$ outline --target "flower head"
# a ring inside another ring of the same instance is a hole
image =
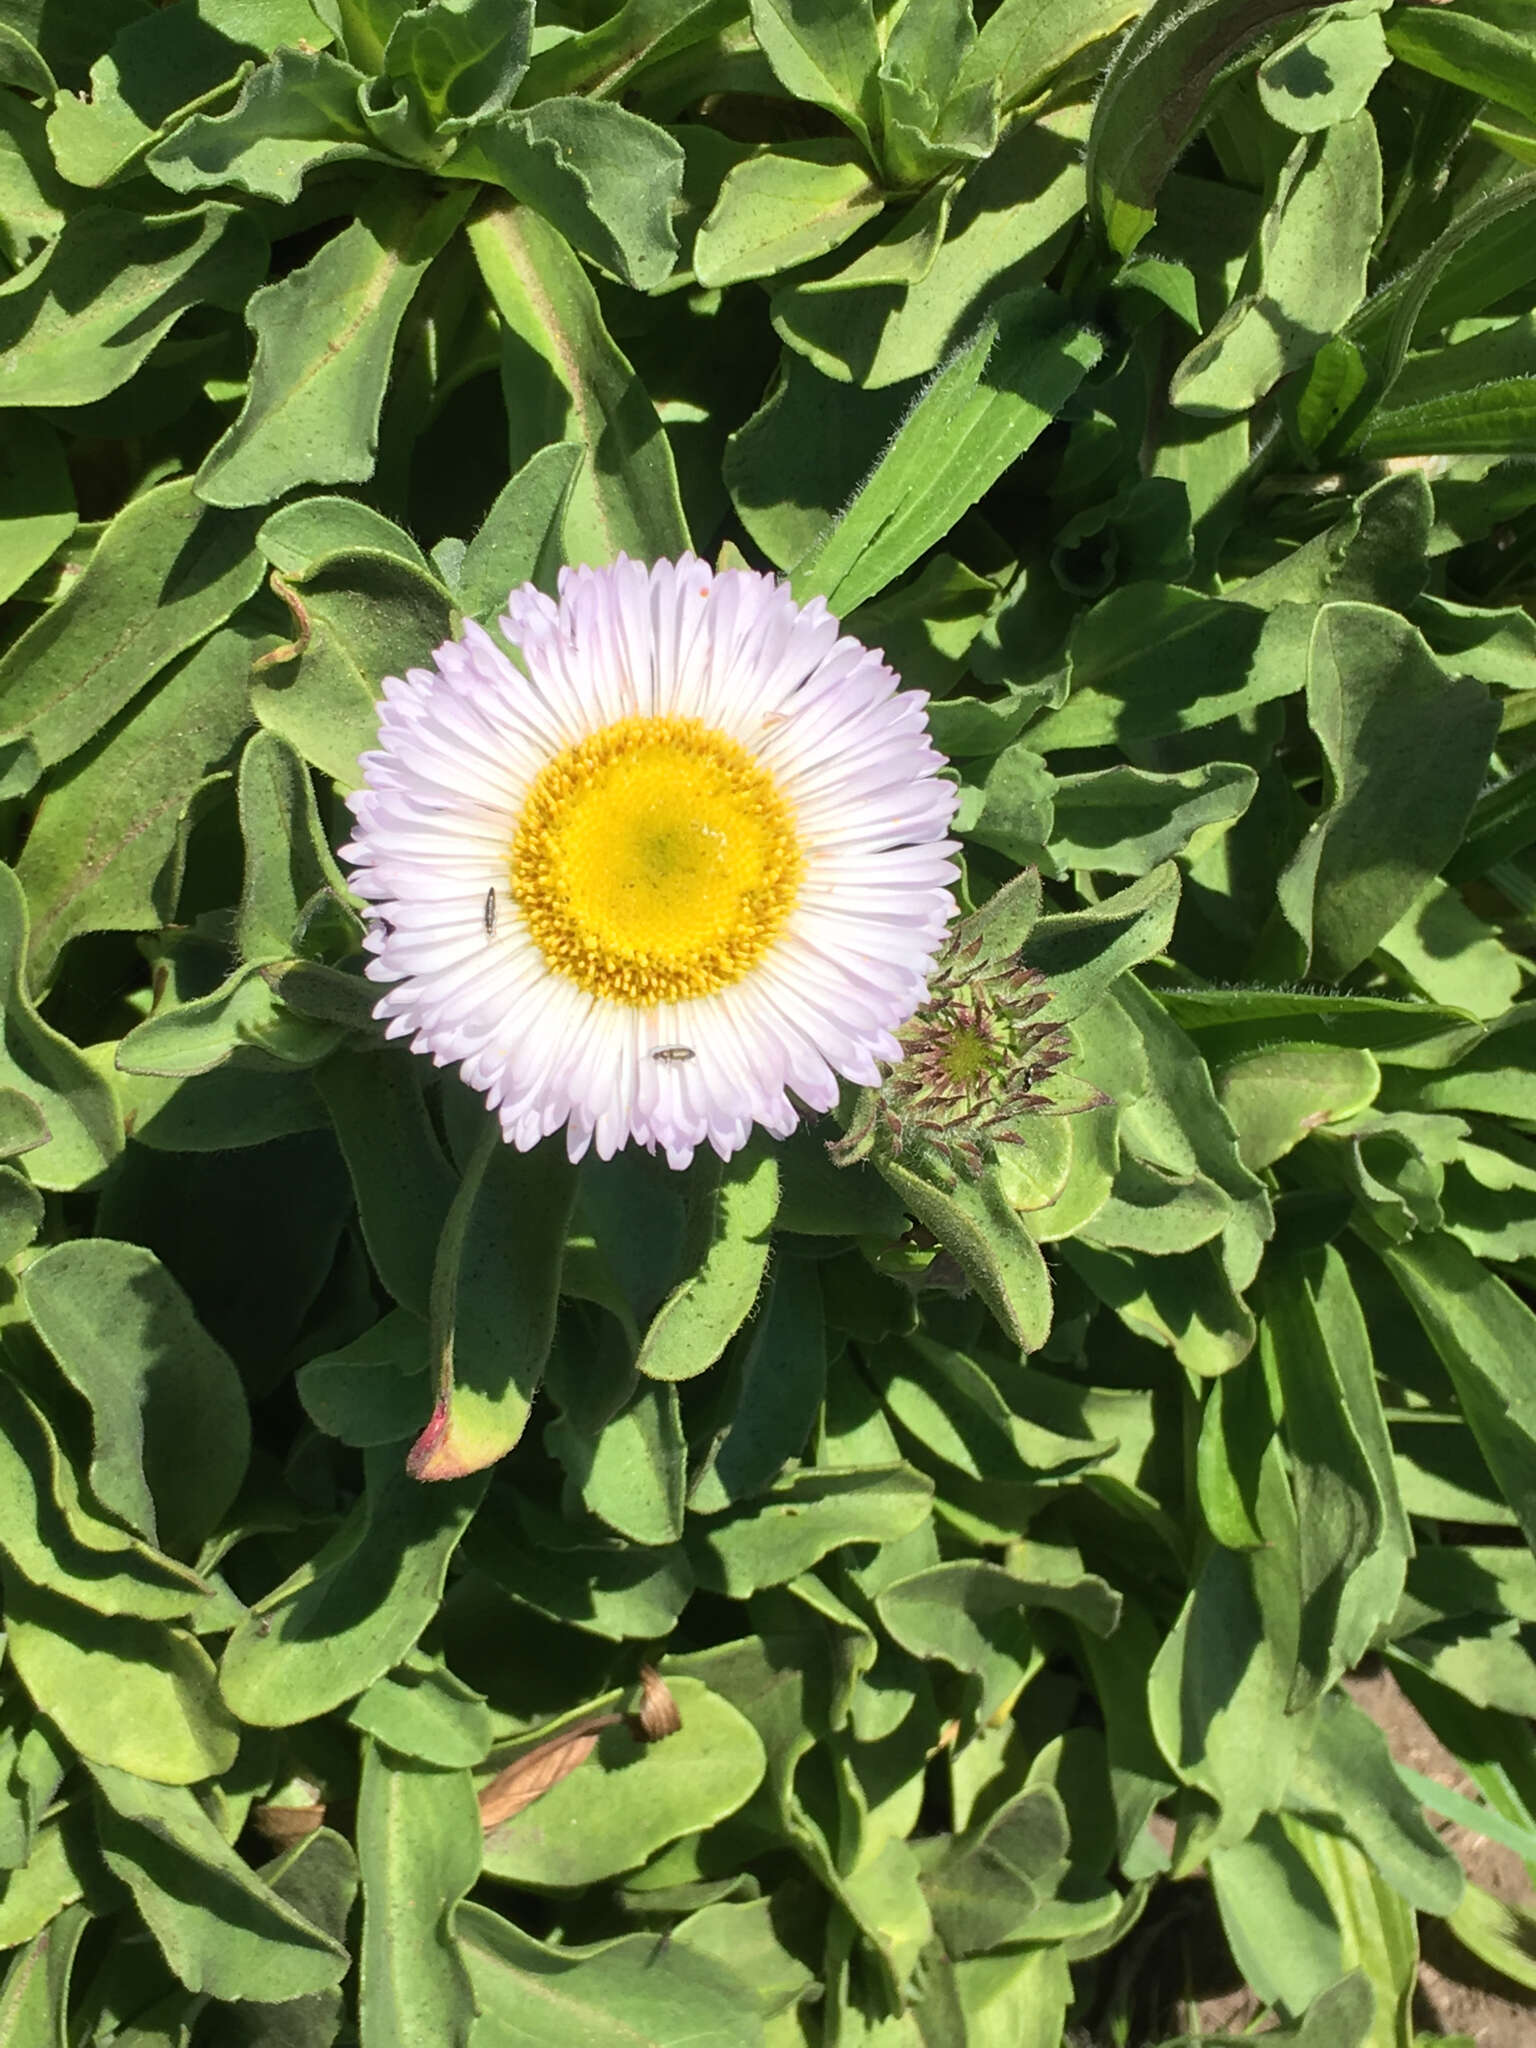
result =
[[[508,1140],[523,1149],[564,1125],[571,1156],[610,1155],[632,1138],[684,1166],[703,1142],[727,1158],[758,1123],[785,1137],[801,1111],[832,1108],[840,1075],[868,1086],[901,1050],[895,1034],[924,999],[929,969],[951,913],[953,791],[927,735],[924,695],[902,689],[882,658],[843,634],[820,598],[802,607],[770,576],[737,569],[717,573],[689,557],[561,572],[558,604],[524,585],[499,623],[515,661],[477,624],[436,650],[435,667],[385,681],[378,750],[364,756],[351,845],[355,889],[373,908],[368,975],[389,985],[375,1014],[486,1095]]]
[[[1110,1099],[1100,1089],[1061,1069],[1075,1051],[1071,1031],[1049,1014],[1054,999],[1041,974],[1012,953],[990,954],[982,930],[986,911],[958,925],[941,952],[924,1004],[899,1032],[901,1058],[878,1088],[861,1096],[846,1135],[829,1148],[836,1164],[851,1165],[882,1146],[891,1155],[951,1182],[961,1170],[973,1177],[998,1156],[998,1147],[1029,1144],[1034,1118],[1042,1114],[1064,1115],[1103,1105]]]

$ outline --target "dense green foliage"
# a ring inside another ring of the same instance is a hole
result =
[[[0,0],[0,946],[6,963],[0,1061],[1,1935],[3,2048],[428,2048],[1145,2046],[1181,2025],[1160,1972],[1193,1901],[1288,2039],[1311,2048],[1410,2048],[1419,1916],[1433,1916],[1516,1985],[1536,1986],[1532,1923],[1468,1885],[1376,1730],[1339,1681],[1380,1654],[1478,1788],[1450,1808],[1536,1865],[1536,1006],[1522,1002],[1536,863],[1536,174],[1536,13],[1525,0],[1300,8],[1281,0],[1000,2],[769,0]],[[874,1122],[860,1163],[832,1164],[833,1121],[678,1175],[633,1152],[604,1165],[481,1145],[481,1100],[376,1028],[339,847],[380,681],[559,565],[689,545],[784,572],[924,689],[962,791],[963,912],[1051,990],[1062,1098],[975,1173]],[[660,1666],[682,1729],[650,1743],[617,1717],[551,1791],[482,1834],[475,1790],[573,1720],[635,1708],[642,1662]],[[442,1383],[507,1455],[471,1477],[427,1485],[405,1463]]]

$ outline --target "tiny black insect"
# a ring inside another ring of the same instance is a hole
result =
[[[650,1055],[653,1061],[660,1063],[680,1063],[691,1061],[695,1056],[693,1049],[683,1045],[670,1045],[653,1049]]]
[[[483,919],[485,931],[488,937],[494,937],[497,923],[497,904],[496,891],[493,885],[487,892],[483,910]]]

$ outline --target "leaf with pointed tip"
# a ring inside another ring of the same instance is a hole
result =
[[[335,162],[379,156],[358,111],[358,91],[367,82],[365,74],[330,53],[283,47],[247,77],[232,108],[217,113],[197,112],[179,124],[149,151],[145,167],[166,186],[178,192],[230,187],[283,204],[296,202],[308,171]]]
[[[379,420],[398,328],[428,265],[442,249],[468,210],[470,194],[455,191],[442,198],[423,197],[419,183],[403,179],[373,188],[357,217],[303,266],[254,293],[247,316],[257,344],[248,393],[240,415],[206,457],[194,480],[198,495],[207,505],[263,506],[303,482],[363,481],[373,474]]]
[[[315,1718],[361,1693],[407,1656],[438,1609],[451,1557],[485,1489],[480,1475],[439,1487],[422,1487],[405,1472],[398,1446],[388,1445],[365,1452],[366,1490],[330,1542],[241,1619],[229,1638],[219,1669],[223,1695],[242,1720],[264,1727],[287,1727]]]
[[[510,111],[469,127],[444,169],[447,175],[473,177],[506,190],[514,199],[537,209],[574,248],[638,289],[651,290],[664,283],[675,265],[678,245],[671,215],[681,195],[684,157],[680,144],[655,124],[609,101],[575,97],[550,99],[524,111]]]
[[[53,766],[87,744],[175,658],[197,644],[257,589],[262,561],[252,544],[256,521],[249,515],[208,511],[197,502],[188,479],[160,484],[128,502],[98,541],[83,573],[10,648],[0,663],[0,697],[6,722],[0,741],[27,736],[44,767]]]
[[[126,1884],[168,1962],[188,1988],[222,1998],[285,2001],[329,1988],[339,1982],[349,1964],[345,1947],[286,1903],[259,1878],[224,1839],[189,1789],[147,1784],[125,1771],[95,1762],[92,1766],[102,1852],[112,1873]]]

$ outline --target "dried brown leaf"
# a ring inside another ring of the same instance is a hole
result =
[[[640,1708],[629,1718],[636,1736],[647,1742],[659,1741],[679,1731],[682,1724],[680,1712],[673,1696],[658,1672],[650,1665],[642,1665],[640,1674],[643,1696]]]
[[[612,1714],[593,1717],[559,1733],[522,1754],[495,1776],[478,1795],[483,1830],[488,1830],[517,1815],[583,1764],[590,1756],[600,1733],[607,1727],[618,1725],[622,1717]]]

